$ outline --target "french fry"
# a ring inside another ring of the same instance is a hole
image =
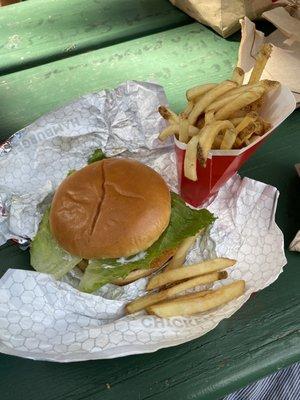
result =
[[[226,98],[235,96],[240,95],[251,90],[255,90],[259,87],[264,87],[265,91],[266,92],[277,89],[280,85],[279,81],[274,81],[265,79],[260,81],[253,84],[248,84],[250,83],[240,86],[236,87],[226,92],[222,95],[217,98],[217,102],[225,99]],[[197,102],[195,98],[194,103]]]
[[[255,133],[258,135],[262,135],[266,133],[271,127],[271,124],[263,119],[263,118],[259,116],[255,122],[256,122],[256,128]]]
[[[238,96],[237,94],[233,94],[233,95],[225,97],[222,99],[218,99],[209,105],[205,110],[206,113],[212,111],[212,109],[215,113],[217,111],[222,107],[233,100]]]
[[[261,135],[264,134],[264,125],[262,121],[258,120],[256,121],[255,122],[255,132],[257,135]]]
[[[239,67],[236,67],[233,72],[232,78],[231,80],[235,82],[240,86],[243,84],[244,77],[244,73],[245,74],[243,69]]]
[[[214,120],[214,115],[215,109],[214,111],[213,109],[205,113],[205,125],[206,125],[213,122]]]
[[[255,121],[258,117],[258,114],[254,112],[249,112],[236,127],[236,130],[237,134],[247,127],[250,123]]]
[[[247,146],[253,143],[254,142],[256,142],[260,137],[259,135],[253,134],[249,139],[245,141],[245,145]]]
[[[249,91],[255,90],[262,87],[265,89],[265,93],[266,93],[279,87],[280,85],[281,84],[277,81],[267,80],[262,80],[258,82],[253,84],[248,84],[232,89],[221,96],[218,97],[217,101],[220,101],[226,99],[226,98],[235,96],[240,95]],[[262,103],[262,98],[251,104],[246,111],[257,111],[260,107]]]
[[[166,107],[164,106],[160,106],[158,109],[158,111],[163,118],[168,121],[172,124],[178,124],[179,122],[179,116],[172,111]]]
[[[186,238],[181,244],[178,248],[176,252],[169,263],[168,264],[165,269],[165,271],[173,269],[180,267],[184,264],[186,257],[187,254],[189,250],[194,244],[198,236],[198,233],[197,235]]]
[[[243,110],[238,110],[236,111],[232,114],[230,118],[232,119],[237,118],[242,118],[246,116],[247,114],[247,112]]]
[[[218,100],[222,100],[230,96],[236,96],[246,92],[250,90],[250,89],[249,85],[241,85],[243,86],[239,86],[232,89],[222,95],[218,97]],[[253,84],[252,86],[254,86]]]
[[[187,119],[181,118],[180,117],[179,128],[179,141],[184,142],[182,143],[187,143],[189,138],[189,123]]]
[[[197,181],[197,173],[196,169],[197,163],[197,155],[199,143],[199,136],[200,134],[197,135],[192,137],[188,143],[186,149],[186,151],[184,161],[184,176],[193,181]]]
[[[250,76],[249,83],[250,84],[257,82],[260,80],[262,73],[269,58],[271,54],[272,50],[272,45],[270,44],[264,44],[261,48],[256,58],[256,61]]]
[[[163,141],[165,140],[170,136],[174,135],[179,134],[179,125],[177,124],[171,124],[162,131],[160,132],[159,137],[158,135],[159,140]]]
[[[235,99],[218,110],[215,114],[215,119],[218,120],[223,120],[228,118],[232,116],[233,113],[239,110],[249,104],[253,102],[262,96],[265,90],[263,87],[257,87],[256,89],[242,94]]]
[[[265,88],[265,93],[269,92],[269,91],[277,89],[280,85],[281,84],[277,81],[267,80],[261,80],[263,81],[259,81],[256,85],[259,85]],[[243,110],[247,112],[256,111],[260,110],[263,104],[263,96],[261,97],[252,103],[244,107],[243,106]],[[253,85],[252,88],[254,87],[255,89],[255,85]]]
[[[186,107],[183,112],[184,116],[187,117],[188,117],[194,106],[194,105],[193,101],[189,101]]]
[[[263,126],[264,130],[263,128],[263,134],[267,132],[271,129],[272,126],[271,123],[266,121],[262,119]]]
[[[218,100],[222,100],[225,98],[230,97],[236,95],[240,95],[244,93],[254,89],[254,90],[258,87],[264,86],[263,87],[267,86],[266,84],[262,84],[262,81],[259,82],[251,85],[248,84],[236,87],[230,90],[222,95],[218,97]]]
[[[162,141],[166,140],[169,137],[173,135],[179,135],[179,124],[173,124],[171,125],[170,125],[166,128],[160,133],[158,138]],[[191,125],[188,125],[188,135],[191,137],[196,135],[199,134],[200,130],[197,128]]]
[[[229,119],[229,120],[235,127],[238,126],[239,122],[240,124],[244,118],[245,117],[237,117],[233,118]]]
[[[233,147],[236,148],[241,148],[246,141],[254,134],[256,127],[255,122],[250,122],[247,127],[242,130],[236,138],[236,140]]]
[[[209,91],[217,86],[217,84],[215,83],[210,83],[212,84],[208,84],[200,85],[196,86],[188,90],[187,89],[186,96],[187,100],[189,101],[193,100],[198,97],[203,95]]]
[[[239,134],[239,138],[243,141],[244,141],[250,138],[252,134],[256,131],[256,122],[250,122]]]
[[[231,259],[225,258],[216,258],[214,259],[207,260],[196,264],[179,268],[178,268],[163,272],[152,277],[149,281],[146,288],[147,290],[151,290],[165,285],[174,282],[206,274],[224,269],[235,265],[236,261]]]
[[[132,271],[124,278],[118,278],[112,281],[112,283],[119,286],[123,286],[142,278],[148,276],[152,274],[156,271],[161,268],[161,264],[157,267],[148,269],[139,269]]]
[[[237,137],[235,142],[233,146],[234,149],[239,149],[243,147],[243,141],[238,137]]]
[[[245,290],[245,281],[239,280],[218,289],[202,297],[186,299],[180,301],[178,300],[168,301],[152,305],[145,310],[150,314],[153,314],[159,317],[165,318],[179,315],[186,316],[191,315],[210,310],[223,305],[241,296]]]
[[[261,97],[255,101],[244,107],[243,106],[243,110],[249,113],[250,112],[254,112],[258,111],[261,107],[263,102],[263,97]]]
[[[192,100],[191,101],[193,102],[193,106],[194,105],[199,101],[202,96],[201,95],[196,97]]]
[[[205,166],[206,165],[206,161],[208,157],[209,152],[211,149],[215,139],[219,132],[225,129],[230,129],[234,128],[234,127],[231,122],[227,121],[216,121],[211,124],[204,127],[201,131],[199,135],[199,144],[198,155],[200,163]]]
[[[263,80],[259,81],[259,85],[260,83],[265,89],[265,91],[266,93],[272,90],[276,90],[280,85],[280,82],[271,80],[264,79],[266,80]]]
[[[188,131],[189,135],[190,138],[194,136],[199,134],[200,133],[200,129],[197,128],[192,125],[189,125]]]
[[[198,118],[208,106],[220,96],[231,89],[232,89],[237,86],[237,82],[228,81],[224,81],[218,85],[202,96],[198,102],[195,105],[188,118],[190,124],[194,125],[196,122]]]
[[[234,128],[230,128],[225,131],[220,147],[221,150],[228,150],[232,148],[235,142],[237,134],[236,135],[236,131]]]
[[[198,291],[190,293],[183,295],[179,295],[179,296],[172,299],[172,301],[179,301],[179,302],[183,300],[189,299],[193,299],[202,297],[213,292],[212,290],[205,290],[201,291]]]
[[[220,272],[214,272],[206,275],[198,276],[188,280],[166,289],[159,292],[148,294],[136,299],[129,303],[126,307],[126,312],[130,314],[141,310],[151,305],[173,297],[177,294],[200,285],[208,284],[221,279],[226,279],[227,275],[226,271],[222,271]]]
[[[224,136],[224,133],[220,132],[222,133],[220,133],[215,137],[212,147],[212,149],[220,149],[221,144]]]

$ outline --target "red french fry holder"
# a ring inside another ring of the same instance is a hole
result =
[[[197,181],[192,181],[184,176],[184,160],[186,148],[186,144],[178,141],[175,137],[175,148],[179,189],[181,196],[186,202],[195,207],[199,207],[213,196],[216,195],[219,190],[240,168],[263,143],[270,134],[295,110],[296,106],[295,98],[290,90],[286,86],[282,86],[276,90],[266,95],[266,99],[259,115],[272,124],[272,128],[262,136],[255,142],[244,148],[235,150],[211,150],[206,163],[206,167],[201,166],[197,160]]]

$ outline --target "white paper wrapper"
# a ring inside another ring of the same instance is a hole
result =
[[[221,320],[230,316],[249,298],[250,294],[267,286],[277,278],[286,262],[283,249],[283,236],[274,221],[278,192],[275,188],[246,178],[242,180],[236,175],[221,190],[209,208],[218,218],[209,234],[199,239],[188,256],[187,263],[216,256],[227,256],[238,260],[237,265],[229,271],[230,279],[245,279],[247,286],[243,296],[221,308],[189,318],[181,317],[162,319],[140,313],[130,316],[124,316],[124,306],[130,300],[144,292],[146,278],[123,287],[107,285],[95,294],[80,293],[76,288],[78,279],[74,273],[61,282],[56,281],[48,275],[30,271],[8,270],[0,281],[0,352],[36,359],[64,362],[118,357],[133,354],[149,352],[188,341],[203,335],[215,327]],[[156,112],[158,105],[167,103],[161,86],[149,83],[127,82],[114,91],[104,91],[86,96],[40,119],[14,136],[2,149],[0,167],[5,173],[1,182],[2,216],[0,227],[2,244],[9,237],[32,237],[36,231],[44,205],[50,201],[54,190],[70,169],[79,168],[85,164],[88,156],[95,148],[100,147],[109,155],[119,154],[137,159],[155,168],[167,181],[172,189],[176,191],[176,170],[174,156],[170,143],[159,144],[155,138],[164,123]],[[219,281],[214,287],[225,284]]]
[[[290,89],[294,93],[298,108],[300,105],[300,76],[299,72],[300,66],[300,19],[299,15],[290,16],[284,8],[280,7],[264,13],[263,16],[279,28],[266,37],[263,32],[256,30],[255,24],[246,17],[240,21],[242,29],[242,36],[239,50],[238,65],[246,71],[245,80],[247,81],[250,76],[258,51],[264,43],[271,43],[274,47],[260,79],[266,79],[277,80]]]

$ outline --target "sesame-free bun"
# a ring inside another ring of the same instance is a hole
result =
[[[53,236],[61,247],[71,254],[87,259],[116,258],[131,256],[147,249],[158,239],[169,224],[171,205],[170,192],[162,177],[152,169],[143,164],[133,160],[118,158],[111,158],[93,163],[71,174],[60,184],[53,198],[50,214],[50,226]]]

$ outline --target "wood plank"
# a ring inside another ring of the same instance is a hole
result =
[[[30,256],[28,251],[21,250],[19,246],[15,243],[9,240],[6,244],[0,247],[1,260],[0,263],[0,279],[8,268],[15,268],[28,270],[30,267]]]
[[[0,91],[1,95],[0,112],[0,126],[1,138],[5,137],[28,124],[41,115],[83,94],[105,88],[112,88],[126,80],[153,80],[163,85],[172,106],[176,109],[183,107],[185,99],[185,88],[201,82],[218,81],[229,77],[237,54],[238,42],[225,41],[215,33],[199,24],[191,24],[186,26],[123,43],[41,66],[7,75],[0,79]]]
[[[0,73],[6,73],[66,57],[85,51],[99,48],[135,37],[146,35],[155,32],[190,23],[192,19],[176,8],[167,0],[96,0],[92,1],[72,0],[32,0],[2,9],[0,15]]]

